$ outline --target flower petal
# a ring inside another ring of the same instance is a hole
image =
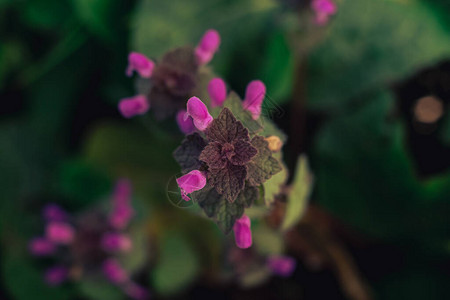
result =
[[[244,214],[241,218],[236,221],[233,227],[233,229],[235,236],[235,241],[238,248],[244,249],[249,248],[252,244],[252,235],[250,227],[251,227],[251,222],[249,217],[245,215]]]
[[[141,77],[146,78],[150,78],[152,75],[155,63],[144,55],[140,53],[135,52],[131,52],[128,57],[128,66],[126,70],[126,75],[130,77],[132,75],[133,71],[136,71]]]
[[[177,113],[176,118],[176,120],[179,127],[181,131],[185,134],[189,134],[195,131],[195,128],[192,117],[189,116],[185,110],[181,110]]]
[[[213,120],[213,118],[210,114],[206,106],[199,98],[195,97],[192,97],[188,100],[187,105],[187,112],[192,118],[195,126],[198,130],[203,131],[206,129]]]
[[[267,264],[274,274],[276,274],[280,276],[287,277],[291,275],[294,271],[296,266],[296,262],[294,258],[286,256],[280,255],[272,255],[274,256],[270,256],[267,260]]]
[[[213,78],[209,83],[207,88],[208,90],[209,95],[211,98],[211,106],[214,107],[221,107],[223,104],[226,98],[227,94],[225,82],[220,78]]]
[[[32,255],[39,256],[46,256],[55,253],[56,249],[55,244],[46,238],[42,237],[37,237],[33,239],[32,239],[29,244],[29,249]]]
[[[116,284],[118,284],[126,282],[129,278],[127,272],[125,271],[117,260],[113,258],[109,258],[103,262],[102,269],[104,274],[107,278],[107,279]]]
[[[186,195],[196,191],[201,190],[206,184],[206,178],[203,173],[198,170],[194,170],[176,179],[177,183],[180,188],[182,196],[182,197],[185,201],[189,201],[191,199]]]
[[[195,54],[197,58],[199,64],[202,65],[206,64],[211,61],[213,56],[217,50],[220,44],[220,36],[218,32],[213,29],[209,29],[211,30],[206,31],[198,45],[195,50]]]
[[[73,227],[69,224],[68,223],[52,221],[52,222],[48,223],[46,229],[46,238],[51,241],[58,244],[70,244],[73,240],[75,236],[75,231]]]
[[[261,113],[261,108],[266,92],[266,88],[263,82],[258,80],[254,80],[247,85],[245,98],[243,102],[243,109],[250,111],[254,120],[258,119]]]
[[[137,96],[121,99],[118,105],[118,108],[121,114],[126,118],[130,118],[136,115],[140,115],[144,114],[149,110],[150,106],[150,105],[145,95],[138,95]]]

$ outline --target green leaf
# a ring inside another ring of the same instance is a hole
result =
[[[228,107],[236,118],[238,120],[247,128],[251,136],[255,135],[263,129],[261,122],[258,120],[254,120],[250,112],[246,110],[244,110],[242,105],[242,101],[238,95],[234,92],[230,92],[227,98],[224,103],[224,107]]]
[[[193,134],[189,135],[185,138],[180,146],[175,150],[173,154],[175,159],[178,163],[184,173],[188,172],[195,169],[200,169],[203,163],[199,159],[200,154],[206,145],[206,141],[197,133]]]
[[[283,233],[277,230],[272,229],[265,224],[261,222],[252,228],[252,235],[254,243],[257,249],[259,254],[266,256],[273,255],[278,255],[282,254],[284,250],[284,246]]]
[[[413,73],[422,68],[446,58],[450,57],[450,35],[444,26],[423,1],[376,1],[368,0],[348,1],[340,3],[338,12],[332,22],[328,37],[308,59],[308,89],[311,109],[337,109],[360,94],[399,80]]]
[[[272,153],[268,147],[268,143],[262,136],[256,136],[252,139],[251,143],[258,151],[257,155],[252,159],[248,165],[247,178],[250,185],[254,186],[258,186],[262,184],[283,169],[279,162],[276,158],[272,157]]]
[[[80,206],[87,205],[91,203],[95,200],[109,193],[111,189],[111,181],[105,173],[89,164],[80,160],[67,161],[62,165],[60,173],[60,188],[63,195],[76,202]]]
[[[390,93],[378,92],[364,96],[368,103],[351,114],[336,118],[327,123],[318,134],[313,156],[317,183],[315,190],[318,202],[333,214],[363,232],[379,238],[390,239],[395,238],[412,239],[417,243],[443,243],[448,240],[446,225],[449,211],[448,202],[450,174],[443,174],[425,181],[418,178],[405,143],[406,138],[401,120],[389,120],[395,101]]]
[[[236,220],[240,218],[244,213],[244,209],[249,207],[256,201],[259,196],[259,191],[257,188],[248,186],[241,191],[235,201],[231,203],[223,196],[218,194],[216,190],[211,186],[208,185],[201,190],[191,194],[193,200],[196,201],[205,212],[208,217],[213,218],[223,232],[227,235],[231,230]]]
[[[166,296],[174,295],[187,287],[194,281],[195,281],[199,273],[199,258],[189,243],[184,236],[177,233],[167,233],[159,244],[159,259],[152,273],[152,281],[155,291],[160,294]]]
[[[282,230],[288,230],[293,226],[300,220],[304,213],[307,206],[308,199],[310,195],[312,188],[312,175],[309,169],[307,159],[303,154],[298,160],[295,173],[295,177],[291,186],[291,189],[287,197],[286,213],[283,222],[281,226]]]
[[[288,171],[286,166],[282,162],[281,156],[281,152],[273,154],[274,156],[282,167],[280,172],[279,172],[263,183],[264,189],[264,197],[265,203],[268,207],[275,199],[276,195],[280,194],[282,188],[286,182],[288,175]]]

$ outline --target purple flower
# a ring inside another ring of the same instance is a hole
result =
[[[266,88],[263,82],[258,80],[255,80],[250,82],[247,86],[246,91],[245,98],[243,102],[243,108],[251,112],[253,119],[256,120],[258,119],[261,113],[261,109],[262,103],[265,97],[266,92]]]
[[[149,102],[147,100],[146,96],[142,95],[137,95],[137,96],[121,99],[118,105],[119,110],[124,117],[126,118],[130,118],[136,115],[140,115],[144,114],[149,110],[150,106]]]
[[[187,105],[187,114],[192,117],[193,121],[194,124],[197,129],[201,131],[204,131],[213,120],[213,118],[210,114],[206,106],[199,98],[195,97],[192,97],[188,100]]]
[[[126,282],[129,278],[127,272],[125,271],[117,260],[113,258],[109,258],[103,262],[102,268],[103,272],[107,279],[111,281],[113,283],[118,284]]]
[[[44,277],[44,278],[48,285],[55,286],[60,284],[66,280],[68,276],[68,272],[67,268],[63,266],[58,265],[50,268],[46,270]]]
[[[244,214],[241,218],[236,221],[233,227],[233,229],[235,236],[235,241],[238,248],[244,249],[249,248],[252,244],[252,235],[250,227],[251,227],[251,221],[249,217],[245,215]]]
[[[206,184],[206,178],[203,174],[203,173],[198,170],[194,170],[182,176],[176,180],[179,187],[181,191],[182,198],[186,201],[192,200],[186,195],[196,191],[201,190]]]
[[[46,205],[43,210],[43,217],[48,221],[63,221],[67,220],[67,214],[59,205],[52,203]]]
[[[47,224],[46,229],[46,238],[51,241],[57,244],[69,244],[73,241],[75,234],[74,228],[69,224],[68,223],[51,221]]]
[[[331,0],[313,0],[311,4],[312,9],[315,13],[315,23],[319,25],[324,25],[329,22],[329,17],[337,12],[337,7],[335,3]]]
[[[185,134],[190,134],[194,132],[196,128],[195,128],[192,117],[189,116],[185,110],[181,110],[177,113],[176,120],[178,125],[181,131]]]
[[[220,36],[218,32],[214,29],[210,29],[204,34],[195,50],[195,54],[197,58],[199,64],[202,65],[206,64],[211,61],[213,56],[218,49],[220,44]]]
[[[209,95],[211,99],[211,106],[214,107],[221,107],[226,99],[227,94],[225,82],[220,78],[213,78],[209,83],[207,88],[208,90]]]
[[[154,62],[146,57],[145,55],[135,52],[131,52],[128,57],[128,66],[126,70],[126,75],[130,77],[135,70],[141,77],[146,78],[150,78],[152,75],[154,66]]]
[[[126,252],[130,251],[132,247],[132,242],[129,236],[121,233],[113,232],[108,232],[104,234],[103,234],[101,242],[102,247],[105,251],[110,252],[118,252],[116,251]]]
[[[296,265],[296,260],[291,257],[279,255],[274,255],[267,258],[267,263],[268,267],[272,270],[273,273],[283,277],[288,277],[292,274],[295,269]]]
[[[53,254],[56,250],[56,247],[54,243],[45,238],[41,237],[37,237],[37,238],[32,239],[29,244],[29,249],[32,254],[36,256],[45,256]]]

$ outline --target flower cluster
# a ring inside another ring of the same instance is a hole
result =
[[[211,29],[205,33],[199,43],[195,48],[189,47],[183,47],[172,50],[168,52],[156,63],[142,54],[134,52],[130,53],[128,59],[128,66],[126,70],[126,75],[131,76],[135,71],[139,76],[138,87],[138,95],[128,98],[122,99],[119,103],[118,107],[123,116],[127,118],[144,114],[151,108],[154,114],[157,119],[163,119],[174,115],[185,107],[185,102],[188,97],[193,95],[198,88],[201,78],[206,71],[200,68],[211,61],[220,44],[220,37],[217,31]],[[177,114],[177,120],[181,121],[180,117]]]
[[[214,78],[209,82],[208,89],[211,111],[216,117],[211,114],[207,106],[198,97],[191,97],[187,102],[187,109],[183,119],[193,122],[188,128],[194,132],[186,136],[180,147],[175,150],[174,156],[185,174],[177,179],[182,198],[187,201],[191,200],[190,195],[200,206],[208,216],[214,219],[222,230],[227,233],[233,229],[237,246],[245,249],[252,245],[251,229],[251,221],[244,213],[245,208],[249,207],[259,199],[264,192],[263,184],[282,169],[280,162],[272,156],[273,152],[279,151],[282,143],[280,138],[273,134],[275,126],[268,120],[262,123],[261,108],[266,91],[265,84],[257,80],[250,82],[247,87],[245,97],[243,101],[233,92],[227,95],[225,83],[219,78]],[[274,140],[278,147],[273,148]]]
[[[58,285],[67,280],[77,280],[83,277],[100,273],[108,280],[122,289],[130,297],[136,299],[148,299],[148,291],[131,280],[130,275],[120,264],[119,257],[130,252],[133,245],[131,238],[127,233],[126,229],[134,214],[131,204],[131,185],[127,180],[123,179],[117,182],[112,200],[112,208],[109,213],[95,210],[88,211],[80,216],[76,217],[70,215],[56,204],[48,204],[43,210],[43,217],[46,223],[45,234],[41,237],[34,237],[29,244],[30,252],[36,256],[52,257],[57,262],[45,272],[44,279],[50,285]]]

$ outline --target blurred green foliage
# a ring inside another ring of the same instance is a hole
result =
[[[134,93],[131,81],[123,76],[128,50],[141,51],[155,58],[170,48],[186,44],[195,45],[207,28],[216,28],[222,35],[222,46],[211,64],[215,72],[222,77],[241,95],[250,80],[258,78],[266,83],[271,102],[286,108],[292,100],[296,62],[295,50],[280,18],[283,14],[277,2],[269,0],[122,1],[102,0],[42,0],[14,1],[2,0],[0,4],[0,94],[14,107],[4,113],[0,122],[0,213],[2,285],[13,299],[74,299],[79,296],[72,285],[49,289],[41,280],[41,267],[25,253],[27,240],[41,229],[38,210],[49,200],[56,200],[76,212],[108,196],[108,190],[114,177],[127,176],[133,180],[139,213],[147,216],[156,233],[158,260],[150,281],[157,292],[166,295],[181,291],[194,281],[204,268],[219,268],[221,235],[215,226],[172,206],[168,201],[165,189],[171,177],[179,172],[171,154],[180,140],[160,130],[151,119],[141,118],[131,121],[120,121],[115,106],[119,98]],[[402,269],[371,283],[380,299],[445,299],[448,294],[445,277],[438,265],[448,260],[448,200],[450,196],[450,175],[448,171],[425,179],[419,178],[406,138],[406,125],[396,112],[396,99],[390,90],[391,85],[408,78],[420,69],[450,57],[450,7],[447,0],[379,0],[339,1],[339,12],[324,33],[324,38],[307,58],[308,65],[306,73],[309,109],[324,115],[325,120],[311,140],[311,146],[307,149],[315,179],[313,199],[345,223],[371,239],[400,247],[408,254]],[[83,294],[94,299],[116,299],[117,293],[99,282],[85,282],[78,287]],[[255,240],[268,253],[281,252],[282,247],[276,237],[256,227]],[[440,133],[441,140],[450,145],[450,119],[447,111]],[[133,269],[143,261],[128,261],[128,268]],[[286,180],[283,172],[274,184]],[[143,254],[138,252],[133,258],[142,258]]]

